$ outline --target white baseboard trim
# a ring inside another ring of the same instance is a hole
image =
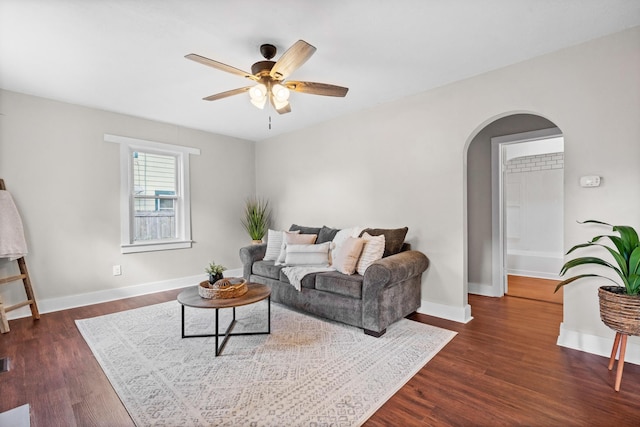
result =
[[[417,311],[419,313],[442,318],[462,323],[467,323],[473,319],[471,315],[471,306],[468,304],[462,307],[453,306],[422,300],[420,306]]]
[[[108,289],[99,291],[62,297],[37,300],[39,312],[42,314],[95,304],[144,295],[191,286],[195,285],[208,278],[204,273],[191,276],[112,289]],[[9,320],[32,316],[28,306],[27,306],[12,311],[7,314]],[[225,271],[224,275],[228,277],[237,277],[242,276],[242,268]]]
[[[560,328],[560,333],[557,341],[557,345],[602,356],[609,358],[612,350],[615,334],[612,330],[611,337],[603,337],[584,333],[566,328],[562,322]],[[640,343],[634,342],[634,337],[629,337],[625,354],[625,362],[636,364],[640,364]]]
[[[490,284],[468,282],[468,292],[472,294],[491,297],[501,297],[502,295],[497,293],[496,289]]]

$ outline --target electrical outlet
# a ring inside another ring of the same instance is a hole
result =
[[[113,274],[114,276],[118,276],[122,274],[121,267],[120,265],[114,265],[113,268]]]

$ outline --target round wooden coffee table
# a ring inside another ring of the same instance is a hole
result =
[[[199,295],[197,286],[187,288],[178,295],[177,300],[181,305],[182,338],[205,337],[215,337],[215,355],[218,356],[221,352],[231,336],[270,334],[270,296],[271,292],[270,288],[266,285],[255,283],[247,283],[248,291],[243,295],[237,298],[217,299],[209,299],[203,298]],[[236,323],[236,315],[235,308],[240,306],[252,304],[266,299],[268,299],[267,312],[267,332],[247,332],[233,333],[231,332]],[[211,309],[215,309],[215,334],[205,334],[185,335],[185,306],[194,308]],[[232,308],[233,312],[233,318],[226,331],[222,335],[219,331],[219,309]],[[218,342],[220,337],[225,336],[219,346]]]

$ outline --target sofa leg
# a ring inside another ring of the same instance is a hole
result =
[[[381,336],[386,333],[386,328],[378,332],[372,330],[364,329],[364,333],[367,335],[369,335],[377,338]]]

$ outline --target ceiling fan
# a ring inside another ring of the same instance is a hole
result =
[[[271,44],[264,44],[260,46],[260,51],[265,60],[254,63],[251,68],[251,74],[239,69],[211,59],[192,53],[185,56],[186,58],[217,69],[253,80],[256,84],[219,93],[203,98],[203,100],[212,101],[243,93],[249,92],[252,104],[262,109],[268,101],[280,115],[291,111],[291,107],[288,101],[290,90],[303,93],[326,96],[345,97],[349,88],[322,83],[299,81],[284,81],[288,76],[306,62],[315,52],[317,48],[302,40],[297,40],[280,58],[277,62],[270,60],[276,55],[276,47]]]

